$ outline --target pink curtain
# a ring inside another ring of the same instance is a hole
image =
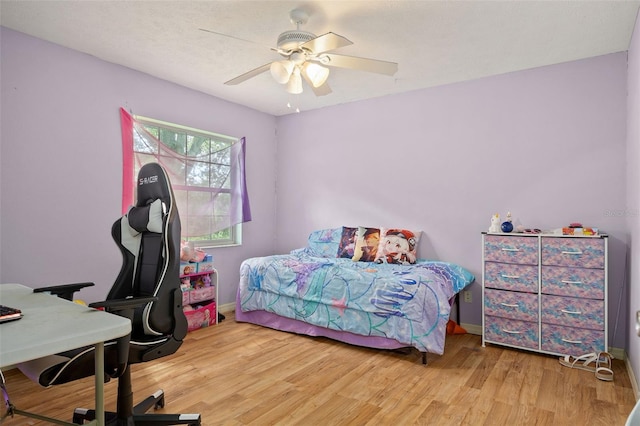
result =
[[[122,130],[123,166],[122,210],[124,214],[134,202],[135,174],[144,163],[157,162],[164,167],[171,180],[183,226],[182,231],[183,237],[197,237],[210,234],[237,224],[250,221],[251,215],[246,182],[245,169],[246,142],[245,137],[225,148],[209,154],[221,165],[207,186],[199,185],[190,191],[190,172],[194,164],[203,164],[198,158],[175,152],[145,130],[144,126],[125,110],[121,107],[120,112]]]

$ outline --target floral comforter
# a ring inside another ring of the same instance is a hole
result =
[[[246,260],[241,264],[239,294],[242,311],[263,310],[318,326],[368,336],[386,337],[416,348],[421,351],[442,354],[451,305],[451,298],[474,280],[473,275],[460,266],[446,262],[420,260],[414,265],[379,264],[366,262],[355,262],[349,259],[314,257],[304,250],[297,250],[288,255],[277,255]]]

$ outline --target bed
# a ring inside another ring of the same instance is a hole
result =
[[[355,261],[351,251],[344,255],[345,227],[311,232],[307,247],[294,250],[288,254],[252,258],[244,261],[240,268],[240,280],[236,303],[236,321],[247,322],[280,330],[313,336],[321,336],[356,345],[384,349],[413,347],[422,352],[426,364],[426,353],[443,354],[447,324],[454,296],[474,280],[474,276],[461,266],[449,262],[415,259],[415,263],[392,263],[371,258]],[[343,257],[337,257],[342,249]]]

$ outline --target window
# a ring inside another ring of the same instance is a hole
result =
[[[132,121],[132,171],[134,179],[142,165],[151,162],[156,162],[162,165],[170,177],[181,221],[183,239],[194,242],[196,246],[205,247],[241,244],[241,222],[246,220],[234,221],[234,200],[238,185],[244,186],[244,166],[236,161],[234,145],[245,142],[236,138],[143,117],[136,116]],[[238,178],[240,170],[242,177]]]

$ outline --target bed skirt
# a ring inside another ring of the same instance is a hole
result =
[[[273,313],[261,310],[243,312],[241,308],[239,293],[236,299],[235,321],[250,323],[278,330],[317,337],[324,337],[354,345],[379,349],[396,349],[410,347],[393,339],[377,336],[364,336],[345,331],[339,331],[313,325],[294,319],[283,317]]]

